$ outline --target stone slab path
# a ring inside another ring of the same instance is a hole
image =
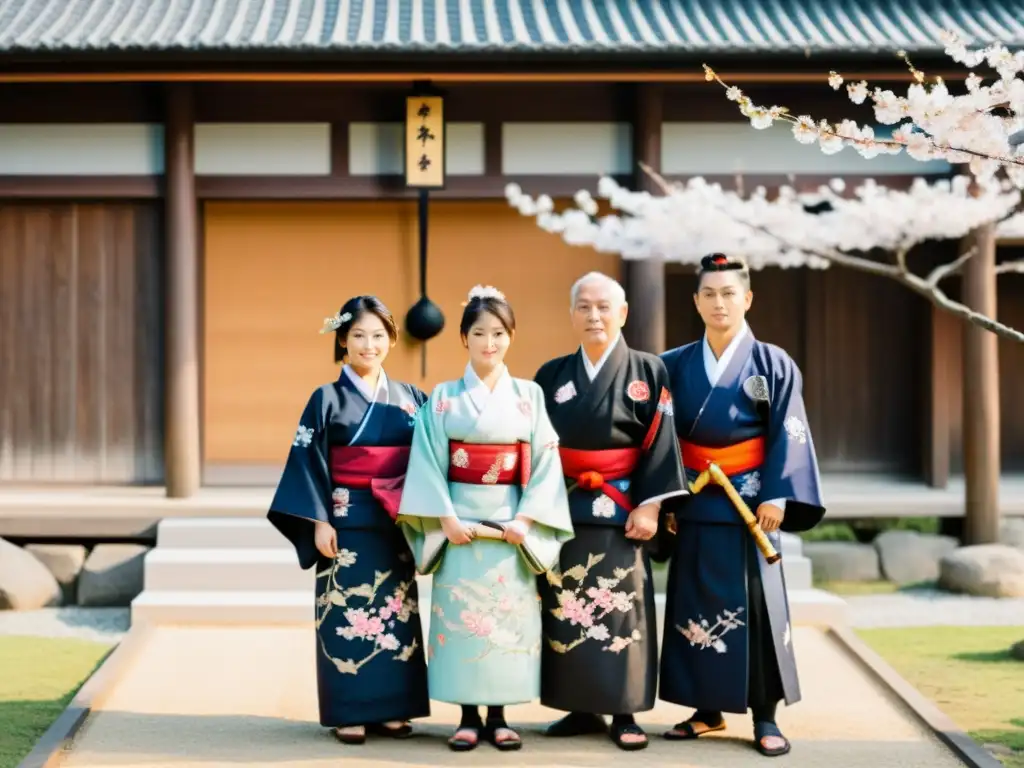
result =
[[[681,745],[653,737],[651,747],[638,754],[624,754],[602,736],[563,740],[546,739],[536,731],[558,714],[534,704],[508,708],[510,723],[523,726],[524,746],[522,752],[503,754],[486,745],[468,754],[453,754],[443,744],[457,720],[457,708],[435,703],[432,717],[420,726],[420,736],[403,742],[371,741],[359,748],[340,745],[317,725],[313,633],[308,628],[208,628],[164,627],[156,630],[100,710],[91,716],[62,764],[68,768],[208,768],[212,766],[262,766],[306,768],[343,764],[357,768],[454,765],[467,766],[520,765],[550,766],[670,765],[679,768],[737,768],[763,763],[750,746],[751,728],[747,717],[731,717],[728,732]],[[794,636],[805,700],[780,712],[779,723],[794,742],[793,753],[770,763],[774,766],[874,768],[953,768],[961,765],[909,712],[866,674],[826,633],[810,627],[795,627]],[[662,703],[639,719],[654,736],[689,713],[680,708]]]

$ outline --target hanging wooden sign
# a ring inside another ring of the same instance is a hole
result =
[[[445,143],[444,100],[439,96],[411,96],[406,99],[405,141],[405,178],[407,187],[423,189],[443,189],[445,185],[445,170],[446,148]]]

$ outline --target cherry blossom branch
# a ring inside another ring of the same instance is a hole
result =
[[[971,173],[986,183],[993,182],[1001,171],[1017,187],[1024,187],[1024,158],[1018,154],[1019,136],[1024,128],[1024,81],[1017,76],[1024,71],[1024,52],[1013,53],[999,43],[980,50],[972,50],[952,32],[942,34],[948,56],[970,68],[985,62],[1000,78],[988,85],[972,71],[965,81],[966,94],[952,95],[940,77],[928,84],[925,74],[913,66],[905,52],[897,53],[907,65],[913,79],[906,96],[897,96],[893,91],[870,87],[866,80],[846,85],[849,101],[859,105],[871,100],[877,123],[897,126],[889,139],[876,138],[874,128],[848,119],[835,124],[806,115],[793,116],[787,107],[759,105],[737,87],[723,80],[708,64],[704,65],[705,80],[722,85],[729,100],[734,101],[755,129],[765,129],[777,121],[791,123],[795,140],[804,144],[818,143],[822,152],[831,155],[850,145],[866,158],[905,151],[919,161],[942,159],[954,164],[969,164]],[[844,78],[833,70],[827,79],[834,91],[842,88]]]
[[[567,243],[633,259],[654,258],[696,264],[704,254],[717,250],[742,254],[754,270],[766,266],[823,268],[837,265],[896,280],[944,310],[1008,339],[1024,343],[1024,334],[950,299],[941,288],[941,281],[957,272],[974,255],[972,250],[922,276],[908,267],[908,253],[926,240],[959,240],[979,227],[1000,222],[998,232],[1003,236],[1024,224],[1024,215],[1015,213],[1022,200],[1021,192],[977,189],[968,175],[934,181],[916,179],[907,190],[888,189],[869,180],[844,196],[845,186],[838,178],[814,192],[798,192],[791,186],[781,186],[770,200],[763,186],[743,195],[695,176],[684,183],[670,183],[648,166],[641,166],[663,194],[627,190],[608,176],[599,180],[598,195],[608,200],[613,213],[599,217],[599,204],[585,189],[575,193],[575,206],[556,213],[550,196],[529,197],[514,183],[505,188],[509,203],[523,215],[534,217],[541,229],[561,236]],[[864,255],[881,250],[893,255],[889,261],[875,260]],[[1017,268],[1000,264],[1002,273]]]
[[[869,126],[859,126],[850,119],[834,125],[825,120],[816,121],[810,116],[794,117],[786,107],[758,105],[738,87],[729,85],[718,73],[704,64],[705,79],[719,83],[726,90],[727,98],[738,103],[741,114],[748,118],[756,129],[768,129],[776,120],[793,124],[794,137],[801,143],[808,144],[819,141],[825,154],[832,154],[847,146],[852,146],[868,159],[880,154],[896,154],[905,150],[912,156],[922,161],[959,155],[1004,164],[1024,167],[1024,159],[1001,154],[993,154],[966,147],[940,143],[932,135],[920,129],[913,132],[902,129],[895,130],[890,139],[874,138],[874,129]],[[829,82],[842,84],[841,76],[831,71]],[[865,80],[849,88],[869,88]]]
[[[926,279],[908,270],[906,256],[912,245],[905,246],[896,250],[896,264],[887,264],[830,249],[809,249],[803,245],[794,243],[763,225],[749,222],[733,215],[735,221],[774,239],[787,249],[802,250],[821,259],[853,269],[891,278],[904,285],[942,309],[966,321],[983,328],[1001,337],[1024,344],[1024,333],[975,311],[966,305],[950,299],[938,285],[939,281],[961,267],[975,254],[976,249],[972,248],[949,264],[935,269]],[[640,164],[643,169],[668,196],[673,192],[673,186],[659,174],[645,164]]]
[[[1012,262],[1008,262],[995,266],[995,273],[998,275],[1002,274],[1017,273],[1024,274],[1024,259]]]
[[[935,267],[926,278],[926,282],[930,285],[937,286],[942,280],[959,272],[965,263],[977,253],[977,247],[972,247],[952,262]]]

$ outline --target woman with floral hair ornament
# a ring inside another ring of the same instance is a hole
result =
[[[556,562],[562,543],[573,536],[555,433],[545,409],[543,393],[534,382],[512,377],[502,361],[515,336],[515,317],[503,294],[488,285],[471,289],[459,330],[469,358],[463,377],[436,386],[416,426],[399,519],[412,548],[419,573],[433,574],[427,656],[431,699],[462,705],[462,718],[448,745],[455,751],[472,750],[483,738],[502,751],[521,748],[520,736],[505,721],[504,706],[533,701],[539,696],[541,627],[536,578]],[[487,706],[486,719],[481,718],[479,706]]]
[[[409,720],[431,714],[414,568],[410,551],[395,522],[417,412],[427,396],[417,387],[390,379],[381,367],[397,339],[396,323],[387,308],[374,296],[357,296],[346,302],[336,316],[326,319],[321,333],[335,332],[334,361],[344,364],[337,380],[318,387],[308,399],[268,514],[271,523],[294,545],[302,569],[316,568],[315,630],[317,637],[317,669],[320,721],[344,744],[362,744],[368,734],[401,739],[412,734]]]
[[[778,531],[805,531],[819,523],[824,513],[817,462],[802,397],[802,377],[796,364],[784,350],[755,339],[744,317],[753,300],[747,265],[721,253],[702,258],[694,300],[706,328],[703,340],[663,353],[675,405],[675,425],[692,494],[667,506],[660,547],[671,559],[668,578],[659,698],[698,710],[664,735],[671,740],[691,739],[726,727],[722,712],[753,713],[755,748],[767,757],[785,754],[791,747],[774,722],[777,702],[795,703],[800,697],[783,567],[776,554],[782,549]],[[751,515],[745,521],[741,506]]]

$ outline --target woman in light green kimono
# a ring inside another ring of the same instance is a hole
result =
[[[541,625],[536,578],[556,563],[562,543],[573,537],[555,432],[546,413],[543,392],[534,382],[511,377],[502,361],[516,331],[514,316],[503,295],[489,286],[472,289],[459,329],[470,358],[463,378],[438,384],[417,418],[398,520],[410,544],[420,573],[433,575],[427,651],[430,698],[463,706],[462,721],[448,744],[455,751],[474,749],[482,737],[502,751],[521,747],[520,737],[505,722],[504,706],[539,698]],[[486,721],[481,719],[479,706],[488,706]]]

